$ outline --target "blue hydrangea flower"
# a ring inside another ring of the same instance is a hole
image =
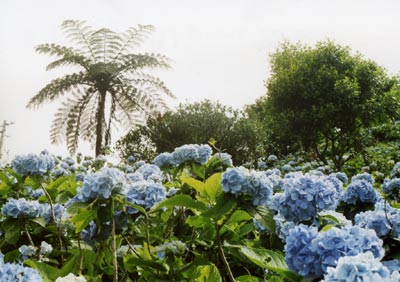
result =
[[[125,176],[123,172],[118,169],[114,168],[108,168],[106,167],[95,173],[86,175],[84,179],[82,188],[78,190],[77,201],[84,202],[92,201],[97,198],[101,200],[108,199],[113,192],[120,192],[123,188],[125,184]]]
[[[357,203],[374,204],[378,201],[380,197],[369,181],[362,179],[358,179],[351,182],[347,187],[347,188],[343,194],[342,201],[349,204],[356,205]]]
[[[230,154],[226,153],[217,153],[213,155],[213,157],[221,161],[223,166],[233,166],[232,157]]]
[[[386,261],[382,261],[382,264],[388,268],[391,273],[397,271],[399,272],[400,270],[400,260],[398,259],[391,259],[393,260]]]
[[[172,154],[168,152],[165,152],[160,154],[154,158],[153,163],[157,166],[161,168],[164,167],[166,167],[172,164]]]
[[[197,145],[197,158],[194,160],[198,163],[202,165],[206,163],[210,158],[212,154],[212,150],[210,146],[207,144],[203,144],[201,145]]]
[[[131,157],[130,155],[127,159],[128,162],[134,162],[135,161],[135,157],[131,155]]]
[[[2,210],[2,214],[5,216],[15,218],[36,218],[40,216],[40,208],[41,204],[36,200],[26,200],[25,198],[15,199],[11,198],[3,205]]]
[[[9,282],[43,282],[42,278],[38,272],[34,269],[29,267],[25,267],[20,264],[6,263],[0,263],[0,281]]]
[[[54,157],[50,155],[46,154],[29,154],[25,155],[20,155],[16,156],[12,163],[13,168],[16,173],[23,175],[43,175],[54,168]]]
[[[390,180],[386,179],[385,179],[382,185],[382,191],[387,194],[393,198],[397,200],[400,200],[400,178],[395,178]]]
[[[294,228],[297,224],[291,221],[287,221],[282,217],[279,215],[275,215],[274,218],[276,230],[275,231],[278,236],[282,241],[283,242],[285,242],[287,237],[288,237],[290,230]]]
[[[329,266],[336,266],[338,259],[344,256],[351,256],[370,251],[376,258],[380,259],[384,256],[383,241],[379,239],[374,230],[362,228],[357,226],[350,227],[346,227],[341,229],[334,227],[324,232],[320,232],[316,238],[312,241],[312,248],[318,255],[321,267],[324,273]]]
[[[392,280],[390,272],[379,260],[375,258],[371,252],[367,252],[365,253],[361,253],[354,256],[346,256],[339,258],[338,262],[336,267],[329,267],[323,281],[326,282],[344,282],[363,281],[380,282],[384,282],[399,281],[397,280]]]
[[[267,165],[265,161],[260,160],[257,165],[258,169],[263,170],[267,169]]]
[[[375,231],[379,237],[388,236],[391,230],[391,227],[384,212],[382,211],[367,211],[365,212],[361,212],[357,214],[356,215],[354,221],[355,219],[355,224],[361,227],[375,230]]]
[[[316,238],[318,233],[317,228],[304,225],[300,224],[291,229],[286,239],[286,243],[284,248],[285,254],[285,258],[289,269],[307,278],[321,277],[322,271],[319,261],[318,263],[318,257],[312,247],[312,241]]]
[[[144,180],[152,180],[155,182],[161,182],[163,179],[163,174],[159,167],[155,165],[149,164],[144,164],[136,170],[134,174],[131,177],[137,181]]]
[[[45,219],[46,223],[53,222],[53,217],[50,204],[46,203],[39,205],[39,216]],[[60,222],[62,217],[65,213],[65,208],[64,206],[57,203],[53,205],[54,214],[57,222]]]
[[[159,246],[154,247],[152,251],[152,252],[156,254],[160,260],[164,260],[167,254],[171,254],[179,256],[183,255],[187,250],[187,248],[186,244],[178,240],[174,240],[165,243]]]
[[[375,181],[372,175],[368,173],[365,172],[360,174],[355,175],[351,178],[351,182],[353,182],[357,180],[364,180],[372,184],[376,183],[375,182]]]
[[[31,245],[27,246],[28,245],[23,245],[21,246],[20,246],[18,250],[19,250],[20,254],[20,261],[24,262],[22,261],[29,259],[31,257],[36,255],[37,249],[36,247]]]
[[[48,242],[42,241],[40,247],[40,253],[46,255],[46,254],[50,254],[53,250],[53,249],[52,245],[47,243]]]
[[[391,178],[400,177],[400,162],[397,162],[392,169],[390,173],[390,176]]]
[[[315,219],[319,211],[326,210],[333,210],[337,207],[339,199],[339,193],[327,176],[323,175],[320,176],[308,173],[304,175],[296,172],[297,173],[292,173],[285,177],[283,186],[284,190],[284,196],[280,197],[279,208],[279,213],[288,221],[300,222]]]
[[[249,170],[243,167],[236,167],[234,168],[229,168],[223,173],[221,182],[223,192],[230,193],[236,195],[249,195],[252,199],[253,205],[255,206],[266,205],[272,193],[273,184],[269,178],[263,172],[259,171]]]
[[[331,175],[337,176],[335,177],[337,178],[344,184],[348,183],[348,179],[347,175],[343,172],[338,172]]]
[[[178,166],[183,163],[192,161],[201,164],[205,164],[211,156],[212,152],[212,148],[208,145],[186,144],[182,146],[177,148],[176,147],[172,155],[172,164],[176,166]]]
[[[274,162],[278,160],[278,159],[276,155],[270,154],[272,155],[269,155],[267,159],[269,160],[267,161]]]
[[[127,201],[133,204],[141,206],[146,209],[150,208],[157,203],[165,199],[167,195],[166,188],[159,183],[157,183],[146,181],[140,181],[134,183],[127,188],[124,192],[126,196]],[[127,213],[132,214],[137,213],[137,210],[129,206],[127,208]]]

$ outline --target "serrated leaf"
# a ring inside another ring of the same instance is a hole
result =
[[[217,196],[218,196],[223,193],[222,188],[221,181],[222,177],[222,173],[215,173],[206,180],[205,185],[205,193],[211,201],[215,200]]]
[[[198,277],[197,276],[195,281],[204,282],[222,282],[222,279],[219,272],[218,268],[213,264],[211,265],[209,265],[199,266],[197,269],[200,275]]]
[[[203,203],[193,200],[190,196],[186,195],[176,195],[172,197],[162,201],[157,204],[157,205],[152,209],[157,210],[164,207],[184,207],[197,210],[202,211],[206,210],[206,206]]]
[[[96,214],[97,211],[95,209],[93,210],[80,209],[78,213],[74,216],[71,219],[71,220],[75,225],[75,232],[78,233],[82,231],[85,227],[89,225],[90,222],[95,218]]]
[[[180,178],[181,182],[184,184],[186,184],[193,188],[202,195],[203,194],[204,194],[205,187],[205,183],[203,182],[188,176],[186,174],[182,174],[182,175]]]
[[[287,267],[284,255],[281,252],[262,248],[253,248],[245,246],[235,246],[238,247],[241,253],[251,261],[257,265],[263,268],[273,271],[277,273],[281,276],[292,281],[298,281],[299,277],[294,273],[290,271]]]

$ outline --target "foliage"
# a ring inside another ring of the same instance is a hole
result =
[[[158,154],[164,152],[171,151],[175,148],[187,144],[207,144],[210,139],[216,140],[216,146],[225,152],[229,153],[238,164],[242,164],[248,162],[256,163],[257,160],[263,153],[259,147],[259,136],[257,129],[252,121],[244,112],[240,112],[216,102],[212,102],[208,100],[204,100],[190,104],[180,104],[176,110],[170,110],[156,117],[149,117],[145,126],[141,126],[131,131],[117,142],[117,148],[121,156],[125,158],[129,156],[138,154],[145,159],[150,160]]]
[[[392,259],[399,256],[400,220],[396,190],[382,186],[368,173],[354,175],[347,184],[348,177],[342,173],[327,174],[316,170],[290,172],[278,169],[258,170],[232,166],[226,153],[213,153],[209,145],[186,144],[163,154],[170,161],[157,162],[161,167],[138,160],[114,165],[101,158],[60,158],[49,155],[54,165],[37,175],[35,169],[16,172],[10,165],[0,171],[0,198],[1,218],[0,247],[4,257],[0,264],[0,273],[31,273],[32,277],[42,276],[38,281],[276,281],[305,281],[340,276],[345,263],[352,262],[347,256],[363,257],[353,263],[375,264],[378,268],[366,276],[378,272],[384,277],[398,277],[400,267]],[[363,181],[368,183],[368,193],[360,192],[355,205],[346,195],[356,193],[351,189]],[[400,162],[393,169],[385,183],[397,183]],[[368,212],[363,204],[371,204],[367,196],[375,184],[374,204]],[[31,154],[15,160],[40,160],[40,155]],[[275,164],[279,162],[274,156],[267,159]],[[376,224],[379,218],[387,220],[382,225]],[[374,232],[384,226],[385,232]],[[390,271],[385,262],[392,264]]]
[[[338,171],[350,159],[365,147],[364,140],[368,134],[368,128],[379,123],[391,121],[398,116],[399,94],[397,79],[388,76],[385,70],[372,61],[365,59],[359,54],[353,55],[348,47],[343,47],[330,41],[317,43],[315,47],[285,42],[271,55],[271,75],[266,84],[267,90],[267,96],[258,101],[253,110],[260,113],[270,131],[269,138],[275,139],[275,144],[281,144],[293,153],[299,151],[310,152],[311,156],[326,164],[330,158]]]
[[[47,65],[47,71],[58,67],[71,66],[79,67],[79,71],[53,80],[38,92],[28,103],[28,107],[33,108],[39,106],[45,102],[52,101],[62,96],[69,95],[55,114],[51,130],[51,142],[58,143],[65,138],[70,152],[75,152],[80,138],[95,144],[96,156],[102,153],[103,148],[110,144],[112,127],[119,123],[126,125],[139,124],[143,123],[143,116],[154,115],[168,108],[161,97],[161,93],[173,97],[170,91],[160,79],[144,72],[150,68],[169,68],[169,58],[159,54],[134,54],[130,51],[141,43],[154,28],[149,25],[140,25],[128,29],[124,32],[119,34],[105,28],[95,30],[82,21],[69,20],[62,22],[62,28],[67,36],[77,47],[68,47],[55,44],[42,44],[36,47],[37,52],[56,57],[56,60]]]

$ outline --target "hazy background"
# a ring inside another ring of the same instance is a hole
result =
[[[38,152],[47,148],[51,153],[68,155],[65,144],[54,146],[49,143],[49,129],[58,103],[47,104],[37,110],[26,110],[27,101],[51,80],[68,72],[62,69],[46,72],[45,68],[52,58],[34,52],[34,46],[47,42],[69,45],[60,28],[62,21],[69,19],[84,20],[95,29],[106,27],[118,32],[139,24],[152,24],[157,29],[137,51],[161,53],[173,59],[172,70],[155,72],[177,96],[176,100],[167,100],[172,108],[180,103],[197,101],[207,98],[237,108],[254,102],[256,98],[266,94],[264,83],[269,77],[269,56],[283,40],[312,44],[329,38],[342,45],[347,45],[383,66],[392,74],[398,74],[400,67],[400,1],[368,0],[351,1],[295,0],[290,1],[246,0],[159,1],[153,0],[63,0],[0,0],[0,126],[4,119],[15,124],[8,126],[3,148],[3,161],[10,161],[15,154]],[[95,154],[88,144],[84,144],[77,150],[87,154]],[[126,131],[113,132],[114,140]]]

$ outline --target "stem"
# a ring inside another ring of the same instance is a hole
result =
[[[29,241],[32,246],[35,246],[33,241],[27,228],[25,224],[25,231],[27,235]]]
[[[137,256],[139,256],[139,255],[136,250],[134,246],[133,246],[125,235],[122,235],[122,236],[127,243],[132,252]]]
[[[224,253],[222,245],[222,241],[219,234],[220,230],[219,226],[216,226],[217,232],[217,238],[218,249],[219,255],[225,267],[228,274],[229,278],[231,282],[235,282],[235,279],[231,270],[228,262]]]
[[[82,274],[83,270],[83,256],[80,242],[80,238],[78,238],[78,246],[80,254],[80,264],[79,268],[80,270],[80,274]]]
[[[146,227],[146,238],[148,251],[150,254],[150,240],[149,225],[148,217],[147,213],[145,213]]]
[[[228,215],[224,220],[222,224],[220,225],[219,226],[217,222],[215,222],[216,234],[216,243],[217,241],[219,255],[225,267],[228,274],[229,278],[231,282],[235,282],[235,279],[232,272],[223,250],[221,237],[220,236],[220,231],[221,227],[225,225],[232,215],[237,209],[237,207],[234,207]]]
[[[52,199],[50,195],[42,183],[41,186],[45,194],[48,199],[51,211],[52,218],[57,228],[58,237],[59,245],[61,256],[61,262],[62,264],[64,260],[63,255],[63,246],[61,234],[61,225],[59,224],[57,224],[57,219],[55,215],[54,207]]]
[[[111,216],[112,226],[112,248],[113,258],[114,276],[114,282],[118,282],[118,263],[117,259],[116,240],[115,227],[114,208],[114,198],[112,198],[111,210],[112,214]]]

